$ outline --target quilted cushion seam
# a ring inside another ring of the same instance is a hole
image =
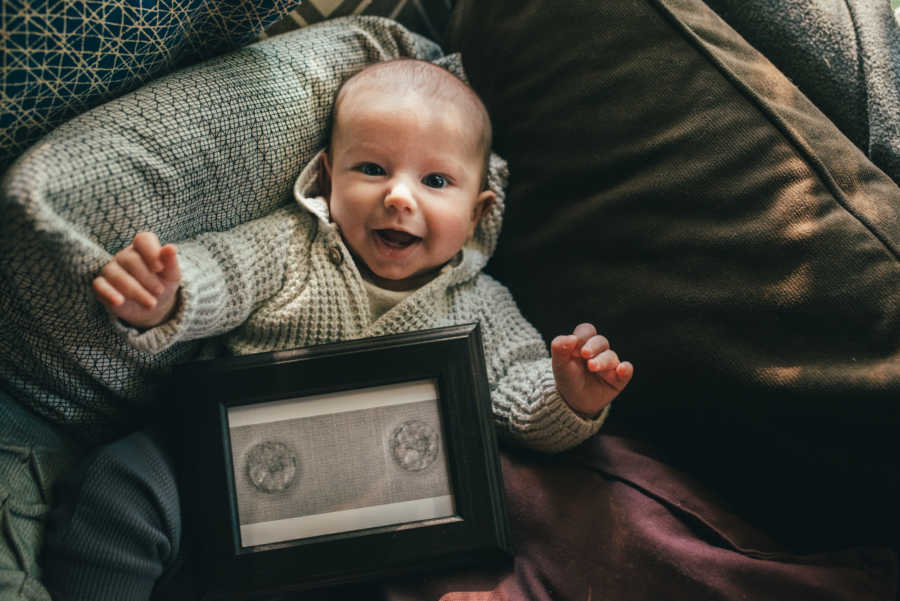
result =
[[[862,225],[874,237],[878,240],[896,261],[900,262],[900,250],[865,217],[853,208],[824,163],[807,143],[798,136],[790,125],[761,99],[757,93],[705,46],[702,39],[665,4],[665,0],[650,0],[658,10],[724,77],[728,82],[754,105],[775,127],[796,150],[842,208]]]

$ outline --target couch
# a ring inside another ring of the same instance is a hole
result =
[[[259,216],[285,200],[294,171],[322,142],[321,126],[335,82],[369,60],[402,54],[430,57],[456,50],[493,116],[496,151],[508,160],[511,174],[503,236],[488,270],[511,288],[523,312],[548,339],[577,321],[594,321],[636,366],[636,376],[599,435],[564,455],[542,456],[505,446],[500,451],[515,554],[509,564],[450,569],[316,593],[324,598],[484,600],[503,599],[896,599],[898,592],[898,426],[900,416],[900,189],[886,162],[855,142],[780,70],[701,0],[457,2],[441,46],[370,17],[304,27],[163,77],[59,126],[20,156],[5,174],[0,246],[3,322],[0,326],[0,512],[0,599],[48,599],[40,581],[39,547],[57,479],[90,447],[156,418],[158,382],[175,363],[199,352],[189,344],[157,358],[126,352],[89,296],[90,275],[135,232],[153,225],[173,241]]]

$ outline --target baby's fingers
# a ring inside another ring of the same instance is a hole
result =
[[[575,348],[579,340],[573,335],[558,335],[550,342],[551,354],[554,360],[566,360]]]
[[[94,288],[96,292],[99,286],[101,293],[107,293],[107,297],[114,306],[119,306],[129,299],[134,300],[148,309],[156,307],[156,297],[152,294],[133,276],[122,265],[114,261],[107,264],[101,271],[101,275],[95,279]],[[114,293],[110,294],[107,285],[113,289]],[[118,298],[115,293],[119,294]]]
[[[126,271],[133,279],[139,283],[142,288],[154,296],[157,296],[163,293],[165,287],[159,276],[153,272],[143,256],[139,254],[134,248],[129,248],[122,251],[116,255],[115,263]]]
[[[610,386],[617,391],[622,391],[632,378],[634,370],[633,365],[629,362],[625,361],[620,363],[615,368],[605,371],[599,372],[595,375],[604,381]]]
[[[160,259],[163,266],[162,270],[158,272],[158,275],[163,281],[173,283],[180,282],[181,278],[181,272],[177,256],[177,251],[175,245],[171,244],[167,244],[161,248],[159,255]]]
[[[124,296],[120,293],[102,276],[98,276],[92,281],[92,286],[96,296],[103,305],[110,309],[120,306],[125,302]]]
[[[589,359],[610,348],[610,343],[604,336],[597,334],[588,339],[582,347],[580,352],[583,359]]]
[[[161,245],[157,236],[151,232],[141,232],[136,235],[132,242],[132,246],[142,258],[147,267],[153,272],[157,273],[163,270],[164,266],[160,256]]]
[[[593,336],[597,335],[597,330],[591,323],[581,323],[575,327],[572,334],[576,337],[581,345],[587,342]]]
[[[634,372],[634,368],[632,363],[628,361],[622,361],[616,368],[614,373],[620,386],[623,387],[632,379]]]
[[[587,367],[592,372],[598,372],[616,369],[620,362],[616,352],[610,349],[607,349],[587,361]]]

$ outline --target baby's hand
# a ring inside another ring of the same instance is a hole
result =
[[[621,362],[605,337],[598,335],[593,325],[582,323],[574,329],[573,334],[556,336],[551,344],[552,367],[557,388],[564,399],[571,408],[580,413],[592,417],[598,415],[624,388],[632,378],[634,367],[629,361]]]
[[[99,276],[93,280],[93,289],[99,301],[114,315],[134,326],[148,328],[161,324],[169,318],[174,308],[181,277],[175,246],[171,244],[161,246],[156,234],[143,232],[136,235],[131,245],[120,251],[102,269]]]

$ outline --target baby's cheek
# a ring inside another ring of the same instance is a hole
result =
[[[473,233],[477,224],[473,211],[466,209],[462,209],[455,212],[451,219],[448,220],[448,223],[453,223],[453,228],[457,233],[457,237],[464,241],[468,239]]]
[[[352,232],[360,228],[360,214],[359,209],[350,203],[342,202],[332,203],[330,210],[332,220],[341,232]]]
[[[465,244],[470,239],[470,232],[467,226],[460,224],[450,228],[445,229],[441,238],[441,242],[440,246],[441,250],[448,260],[454,256]]]

